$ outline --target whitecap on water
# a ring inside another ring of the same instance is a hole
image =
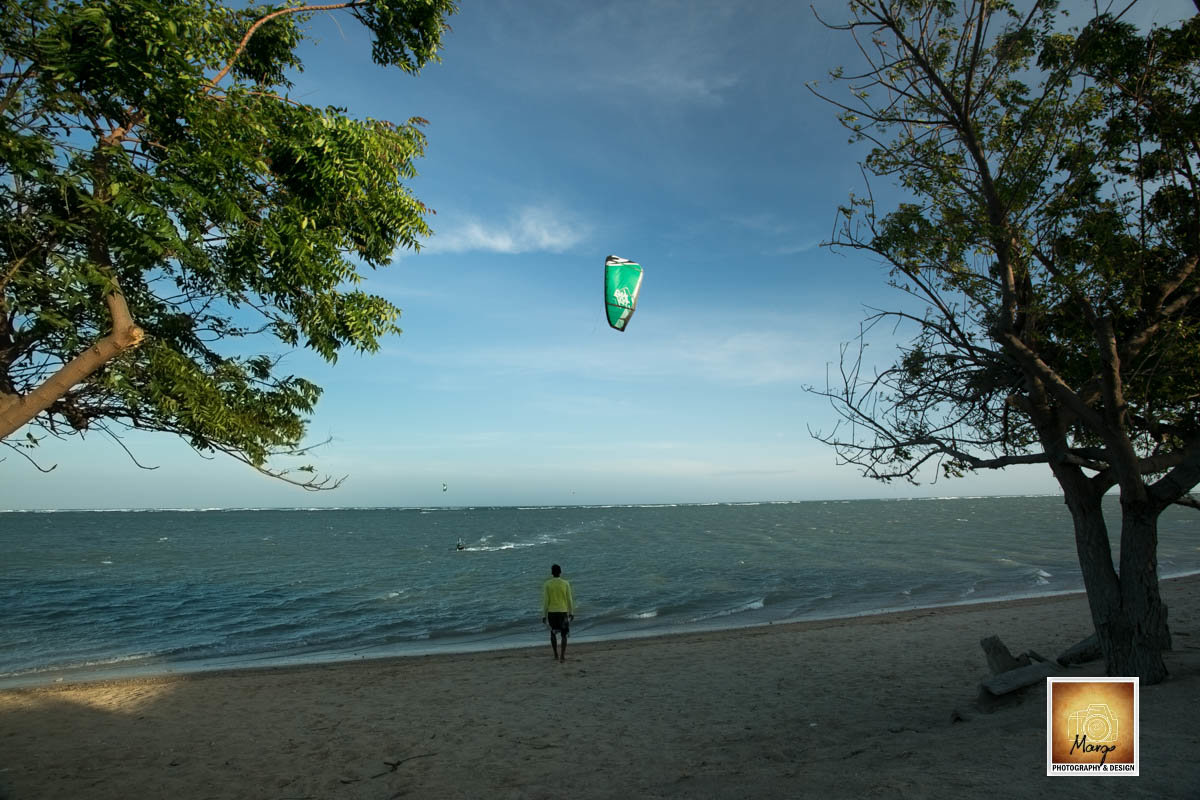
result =
[[[692,623],[743,613],[749,611],[763,609],[766,598],[760,598],[731,608],[713,612],[696,617],[690,620]]]
[[[657,617],[659,613],[657,609],[652,609],[650,610],[623,615],[625,619],[649,619]]]

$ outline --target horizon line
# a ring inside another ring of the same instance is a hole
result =
[[[690,506],[734,506],[779,505],[811,503],[898,502],[1014,498],[1061,497],[1061,492],[1033,493],[1021,492],[1009,494],[987,494],[887,497],[827,498],[800,500],[741,500],[652,502],[532,503],[440,505],[276,506],[195,506],[95,508],[72,507],[56,508],[18,508],[0,509],[0,513],[194,513],[250,511],[310,512],[335,511],[449,511],[487,509],[499,509],[532,510],[558,508],[654,508]]]

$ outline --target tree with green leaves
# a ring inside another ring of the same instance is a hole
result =
[[[307,419],[321,388],[280,368],[277,352],[304,345],[332,362],[342,350],[377,351],[381,337],[399,332],[397,307],[358,288],[365,269],[387,265],[397,247],[418,248],[431,212],[404,188],[426,143],[418,116],[401,123],[349,117],[345,109],[311,107],[288,97],[309,19],[317,12],[345,14],[371,30],[373,61],[414,74],[437,55],[454,0],[356,0],[328,5],[226,6],[212,0],[1,0],[0,45],[0,377],[0,442],[27,456],[39,440],[102,430],[118,439],[128,428],[174,433],[203,454],[219,452],[309,489],[326,488],[340,482],[274,467],[273,457],[301,452]]]
[[[1030,2],[1024,10],[1006,0],[850,0],[851,21],[834,27],[855,37],[870,66],[859,76],[834,75],[852,87],[852,99],[836,102],[854,139],[870,143],[863,172],[895,182],[906,197],[891,212],[878,210],[870,191],[841,208],[834,245],[878,256],[889,267],[893,284],[917,302],[871,315],[865,329],[881,321],[914,326],[892,365],[871,367],[852,347],[843,352],[841,380],[818,392],[830,398],[842,419],[835,431],[815,434],[874,479],[914,479],[930,465],[948,476],[1018,464],[1047,464],[1073,517],[1075,541],[1094,624],[1110,673],[1158,683],[1167,675],[1162,653],[1171,646],[1167,609],[1160,598],[1156,558],[1158,517],[1171,503],[1195,504],[1188,492],[1200,482],[1200,53],[1200,17],[1142,32],[1112,13],[1098,13],[1079,30],[1071,29],[1057,2]],[[1119,556],[1115,559],[1100,501],[1114,487],[1120,496]]]

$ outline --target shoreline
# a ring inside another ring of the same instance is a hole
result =
[[[512,634],[489,637],[467,636],[429,640],[340,651],[316,652],[293,656],[265,653],[172,662],[161,657],[147,656],[142,664],[129,664],[134,660],[46,669],[0,677],[0,692],[91,683],[162,678],[183,678],[196,675],[232,675],[242,672],[325,667],[406,659],[465,656],[540,648],[545,635],[540,631],[536,634]],[[571,641],[579,646],[626,641],[641,642],[669,637],[721,635],[764,628],[805,630],[810,628],[875,621],[880,618],[922,615],[926,612],[944,610],[948,612],[978,606],[994,606],[998,609],[1038,603],[1056,598],[1086,595],[1084,589],[1065,589],[1060,591],[963,600],[950,603],[926,604],[897,609],[870,609],[851,613],[726,624],[719,621],[666,624],[640,631],[629,629],[591,635],[584,633],[573,635]],[[1178,581],[1195,581],[1200,587],[1200,570],[1160,579],[1160,585]],[[498,640],[499,644],[484,645],[480,642]]]
[[[979,639],[997,634],[1014,653],[1034,650],[1054,658],[1092,629],[1084,595],[1073,594],[635,639],[571,643],[566,664],[552,661],[548,646],[100,681],[0,691],[0,798],[81,797],[103,800],[132,797],[213,798],[463,798],[756,797],[913,797],[952,800],[995,792],[1024,797],[1048,791],[1069,798],[1200,796],[1200,769],[1193,756],[1194,722],[1186,712],[1200,695],[1200,575],[1162,581],[1176,646],[1166,656],[1171,675],[1165,683],[1141,688],[1141,775],[1133,780],[1045,781],[1045,688],[1035,685],[1013,706],[985,714],[973,704],[980,680],[989,673]],[[1091,663],[1062,674],[1101,676],[1103,663]]]

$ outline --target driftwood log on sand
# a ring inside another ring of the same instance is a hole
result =
[[[1020,703],[1025,689],[1037,685],[1044,685],[1046,678],[1059,672],[1059,665],[1046,659],[1035,652],[1029,651],[1014,657],[998,636],[993,635],[983,638],[980,642],[992,674],[980,683],[977,705],[982,711],[992,711],[1000,707]]]
[[[1058,656],[1057,661],[1064,666],[1087,663],[1093,661],[1099,660],[1103,654],[1097,637],[1095,633],[1066,650]]]

